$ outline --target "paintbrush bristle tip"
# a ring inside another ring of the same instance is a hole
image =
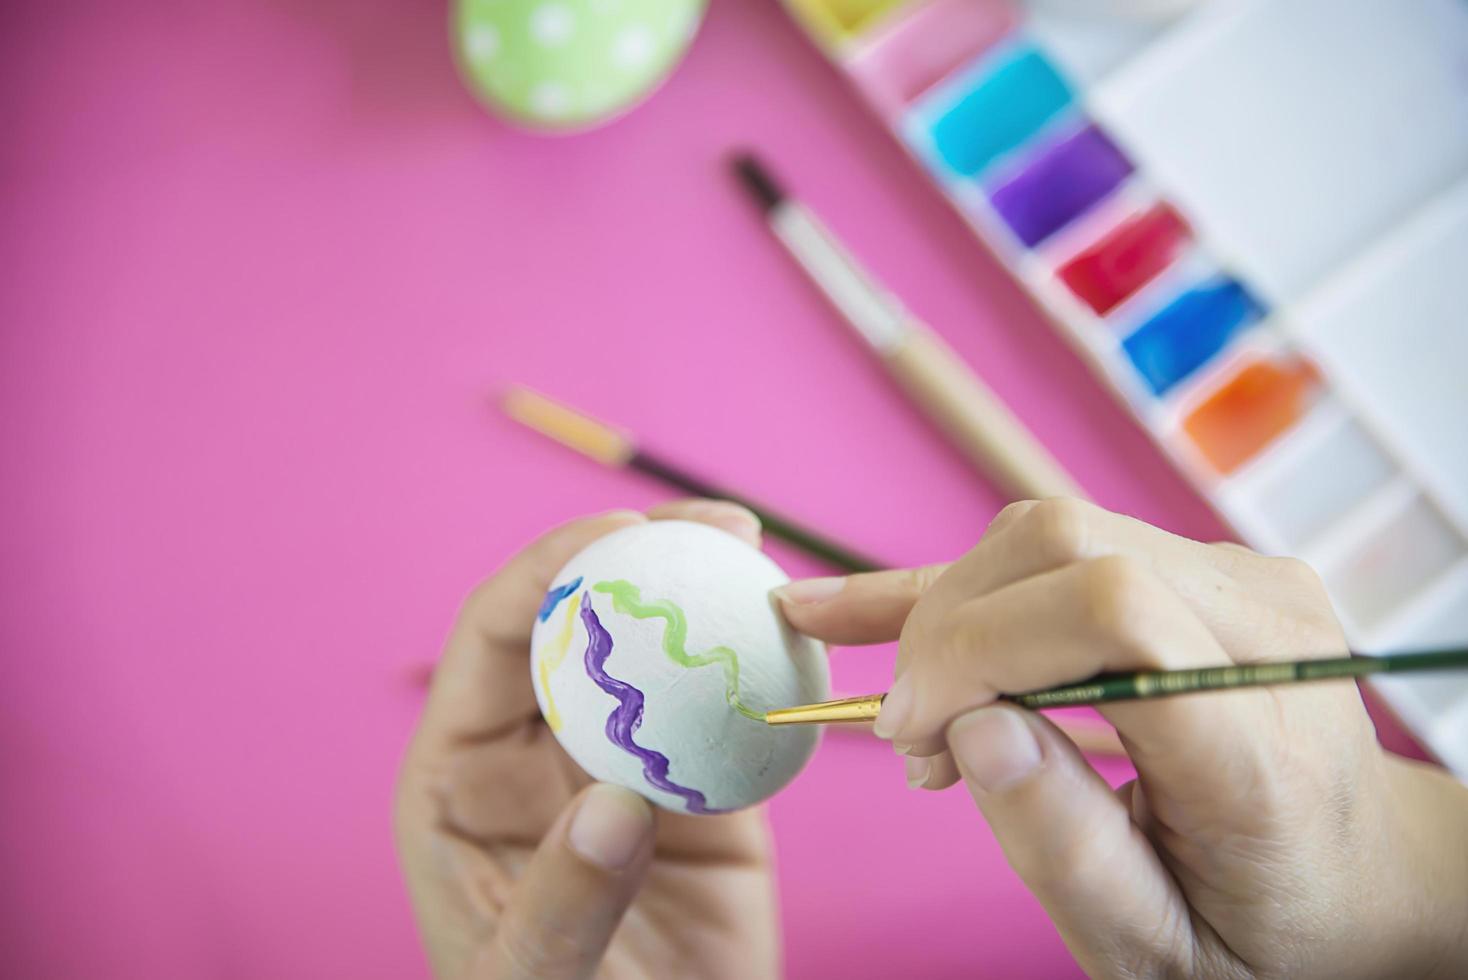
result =
[[[743,185],[765,212],[771,211],[782,203],[786,196],[784,190],[769,171],[751,151],[738,151],[731,157],[731,166]]]

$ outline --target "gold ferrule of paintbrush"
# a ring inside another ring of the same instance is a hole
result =
[[[872,721],[877,717],[885,694],[875,694],[772,710],[766,713],[765,720],[768,725],[803,724],[823,724]]]

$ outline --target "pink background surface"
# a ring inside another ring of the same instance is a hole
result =
[[[419,707],[413,667],[432,658],[467,588],[544,527],[580,513],[662,500],[664,492],[632,475],[604,472],[496,417],[486,395],[505,380],[526,382],[637,430],[647,443],[897,563],[943,560],[967,547],[1001,503],[895,393],[780,252],[720,166],[730,145],[753,144],[924,317],[935,323],[1103,503],[1192,536],[1224,533],[770,1],[717,0],[686,62],[652,102],[611,127],[566,140],[526,136],[476,108],[449,68],[442,5],[428,0],[6,5],[0,17],[0,258],[0,542],[0,744],[3,748],[1,956],[11,976],[403,977],[425,972],[390,847],[389,802],[396,764]],[[771,806],[791,974],[1065,976],[1075,968],[962,792],[911,794],[887,749],[849,735],[829,738],[809,772]],[[891,650],[835,652],[836,682],[847,691],[878,689],[889,679]],[[821,570],[775,546],[795,575]]]

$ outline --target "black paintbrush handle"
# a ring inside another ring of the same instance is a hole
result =
[[[1115,701],[1142,699],[1205,691],[1285,684],[1386,673],[1399,673],[1468,668],[1468,650],[1444,650],[1406,653],[1383,657],[1359,656],[1331,659],[1290,662],[1271,662],[1154,672],[1103,674],[1076,684],[1010,696],[1005,699],[1027,708],[1035,709],[1100,704]]]
[[[759,517],[766,532],[847,573],[866,572],[880,570],[886,566],[835,541],[748,500],[729,492],[643,451],[638,451],[628,463],[630,467],[696,496],[730,501],[746,507]]]

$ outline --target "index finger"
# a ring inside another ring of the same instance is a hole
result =
[[[788,623],[801,633],[835,645],[862,645],[889,642],[899,638],[904,623],[919,599],[949,566],[942,564],[905,569],[896,569],[792,582],[772,591]]]
[[[951,567],[947,562],[924,566],[795,581],[773,591],[788,622],[802,634],[836,645],[862,645],[897,641],[908,616],[918,601]],[[1002,509],[987,527],[976,550],[993,541],[1040,503],[1032,500],[1013,503]]]
[[[1087,560],[1112,555],[1133,558],[1173,581],[1174,588],[1212,626],[1228,626],[1212,621],[1211,613],[1220,588],[1237,589],[1229,574],[1246,557],[1187,539],[1083,501],[1060,498],[1022,502],[1004,508],[975,546],[951,565],[853,575],[843,580],[819,579],[793,583],[776,592],[793,627],[818,639],[841,644],[883,642],[897,639],[909,615],[919,603],[934,618],[966,601],[989,594],[1021,580]],[[1168,575],[1168,569],[1188,568],[1186,576]]]

